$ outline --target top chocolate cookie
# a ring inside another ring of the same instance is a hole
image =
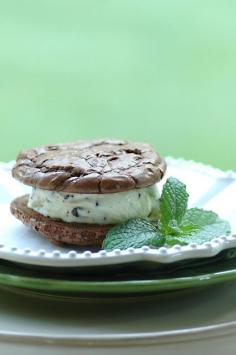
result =
[[[13,177],[21,181],[25,184],[42,189],[78,193],[114,193],[147,186],[151,185],[161,180],[166,170],[166,163],[148,144],[108,139],[104,140],[78,141],[73,143],[63,144],[49,145],[33,149],[27,150],[19,154],[15,165],[12,171]]]

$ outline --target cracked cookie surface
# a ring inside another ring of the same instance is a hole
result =
[[[166,162],[154,150],[150,145],[142,143],[138,143],[112,139],[80,141],[64,144],[49,145],[24,151],[17,158],[16,164],[12,172],[13,177],[28,185],[39,188],[49,190],[80,193],[114,193],[152,185],[160,180],[163,176],[166,170]]]

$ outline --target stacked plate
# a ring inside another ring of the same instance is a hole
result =
[[[0,238],[0,284],[23,291],[66,298],[102,300],[127,299],[135,297],[148,297],[164,292],[202,286],[229,280],[236,279],[236,235],[222,236],[202,245],[193,244],[182,247],[177,245],[171,248],[150,249],[146,246],[140,249],[116,250],[112,252],[106,252],[102,250],[84,250],[78,249],[72,250],[68,247],[58,248],[39,235],[23,225],[9,213],[9,203],[14,197],[26,193],[28,188],[13,180],[10,175],[11,163],[6,164],[2,163],[0,167],[0,188],[1,198],[0,211],[1,215]],[[168,168],[167,176],[174,176],[186,183],[190,196],[190,204],[196,206],[214,210],[223,218],[230,221],[232,229],[236,231],[236,220],[234,215],[236,208],[236,202],[230,198],[236,191],[236,174],[230,171],[225,172],[197,163],[180,159],[167,158]]]

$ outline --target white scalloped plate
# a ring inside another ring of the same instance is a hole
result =
[[[198,258],[206,258],[215,256],[224,249],[236,248],[236,235],[226,236],[222,236],[202,245],[192,244],[188,246],[181,246],[177,245],[170,248],[151,249],[147,247],[136,249],[131,248],[124,251],[116,250],[112,252],[106,252],[102,250],[97,252],[86,251],[82,252],[77,248],[72,249],[69,247],[57,247],[57,249],[46,239],[25,226],[11,215],[9,209],[9,202],[15,197],[28,192],[29,188],[19,183],[11,178],[10,171],[13,163],[1,163],[0,168],[0,194],[1,198],[0,209],[1,216],[0,237],[0,258],[11,261],[35,265],[59,267],[80,267],[114,265],[144,261],[148,261],[156,263],[171,263],[183,260]],[[198,163],[181,159],[176,159],[167,157],[168,169],[167,177],[171,175],[176,177],[186,183],[190,196],[190,205],[204,205],[204,207],[216,211],[221,217],[230,221],[233,231],[236,231],[236,201],[232,197],[233,193],[236,197],[236,174],[231,171],[224,172],[218,169]]]

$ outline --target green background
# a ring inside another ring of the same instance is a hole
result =
[[[180,156],[205,162],[223,168],[236,169],[236,162],[234,158],[236,121],[236,1],[200,0],[196,1],[186,0],[83,0],[40,0],[0,1],[0,113],[1,141],[0,160],[13,159],[19,150],[32,146],[95,137],[120,137],[150,142],[164,155]]]

